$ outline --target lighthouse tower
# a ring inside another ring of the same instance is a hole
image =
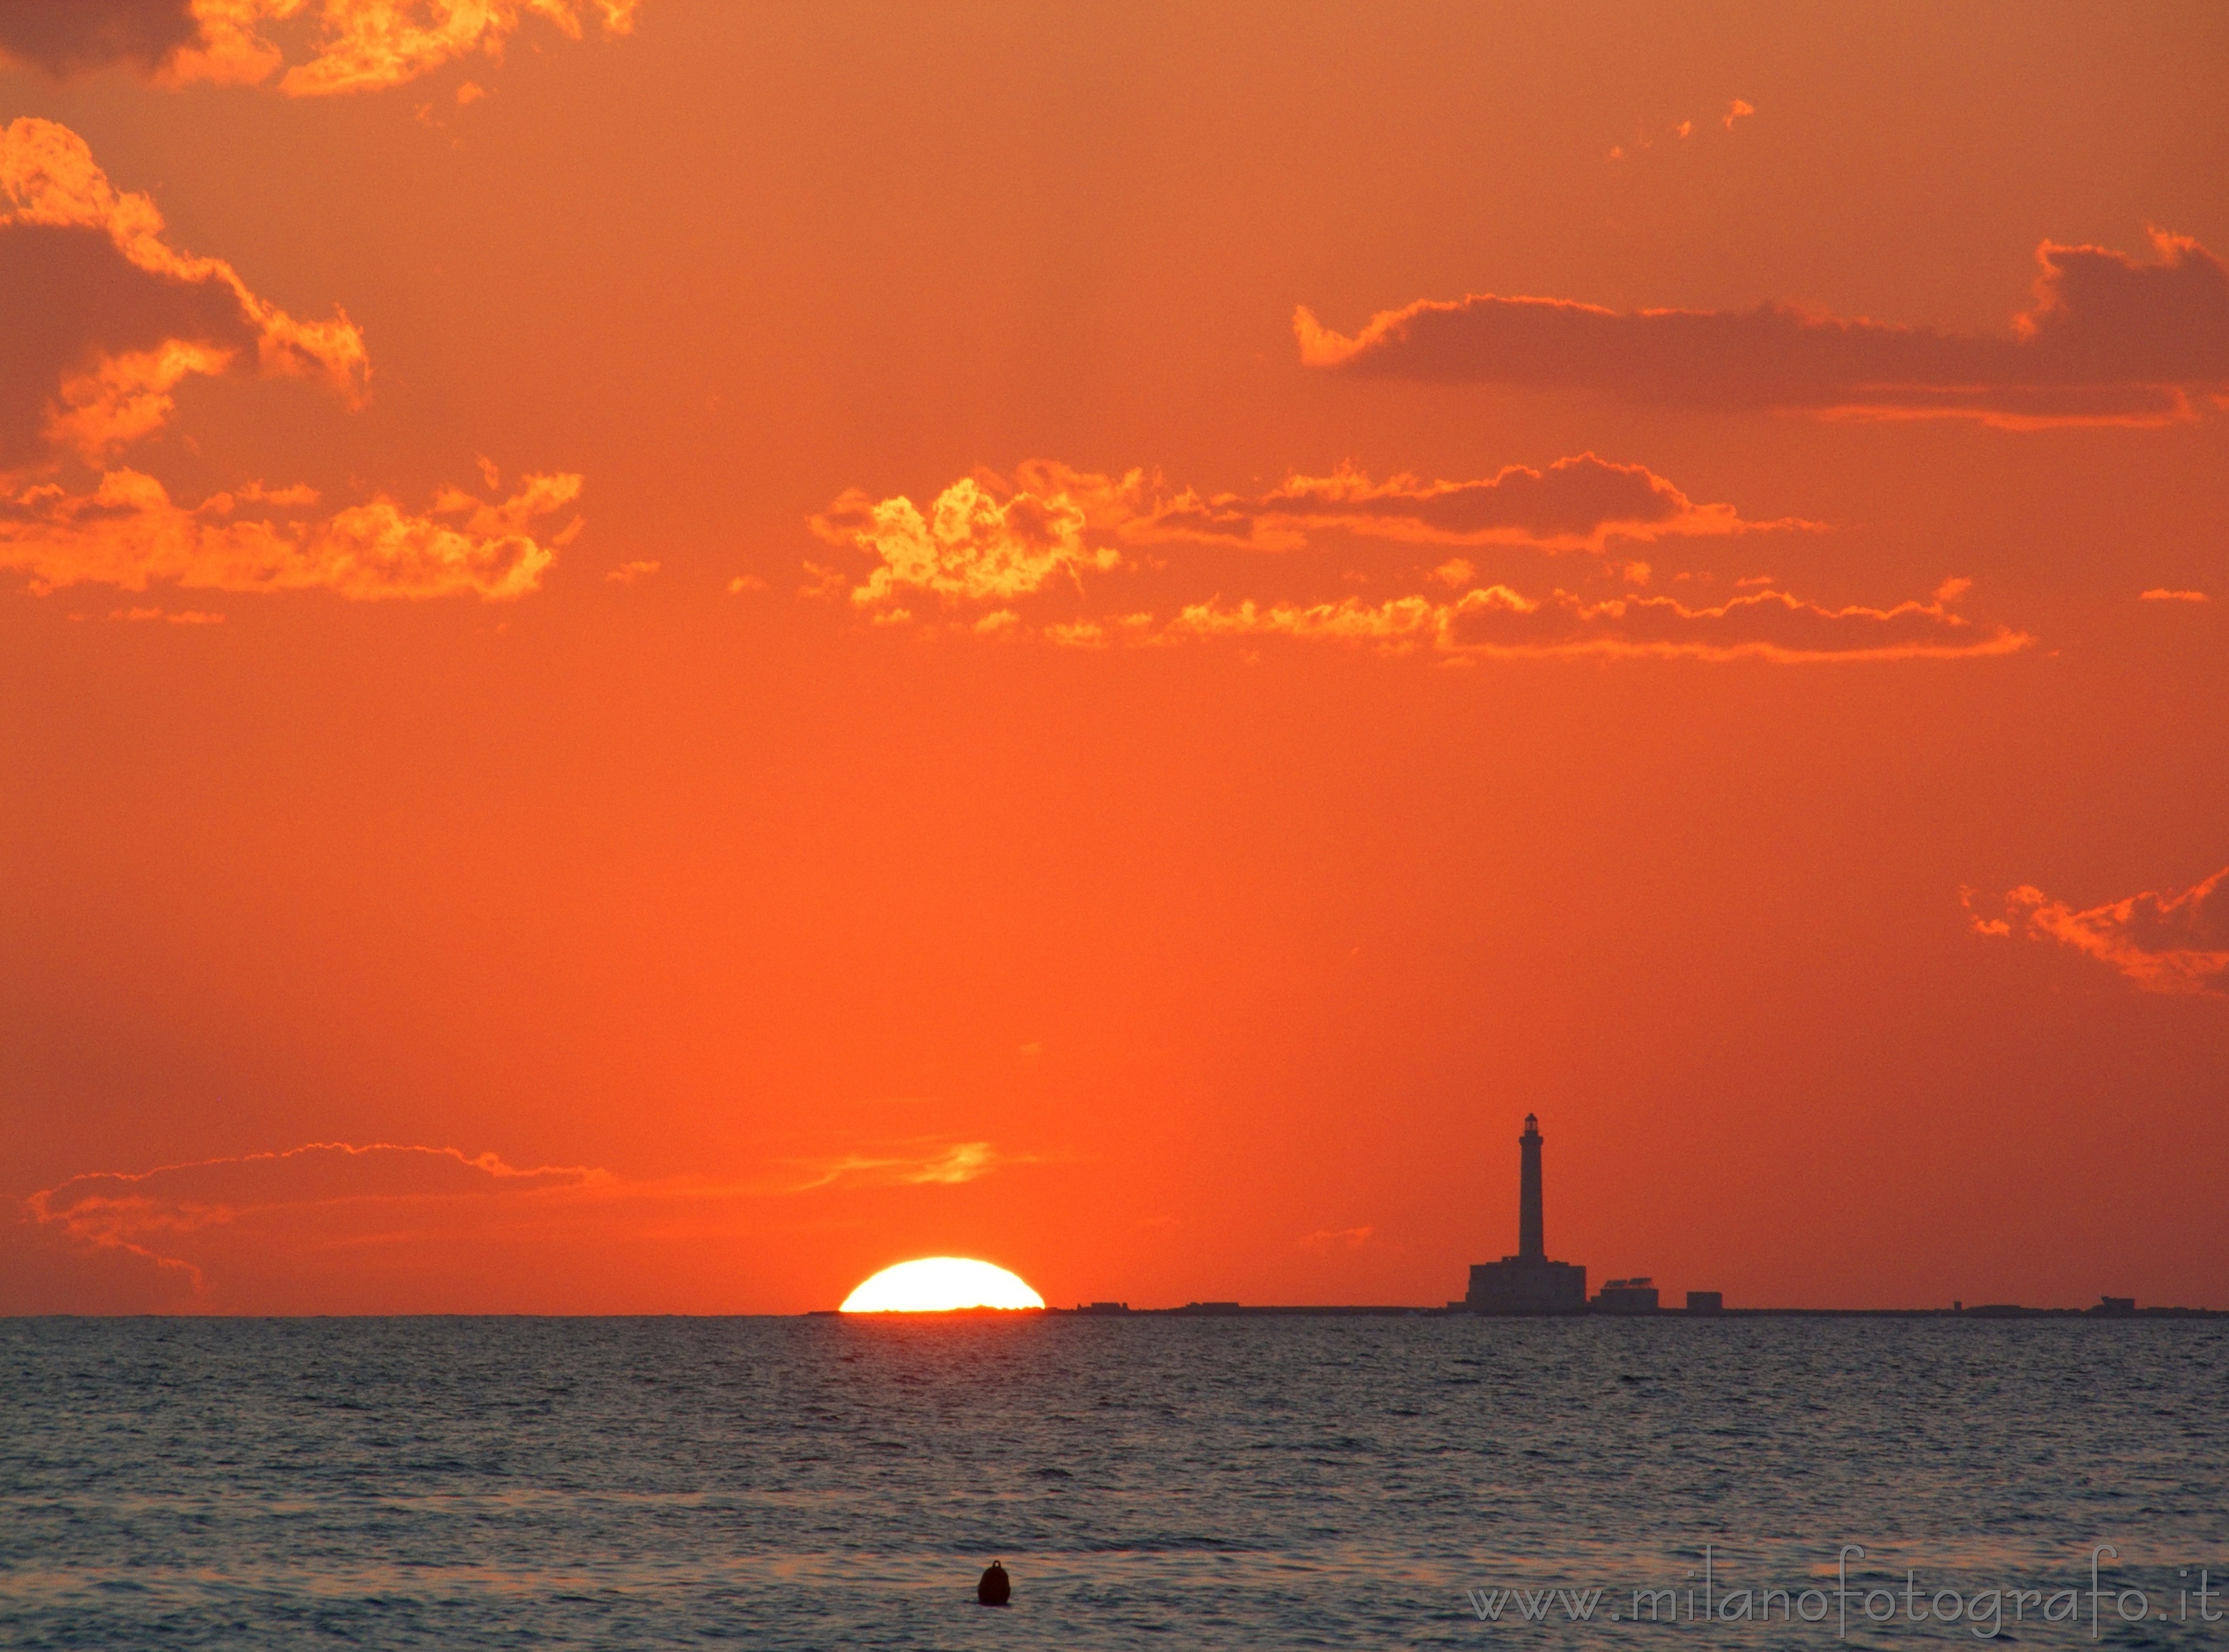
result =
[[[1545,1259],[1543,1228],[1541,1137],[1538,1131],[1537,1115],[1527,1114],[1519,1144],[1520,1147],[1520,1186],[1518,1256],[1519,1259]]]
[[[1511,1315],[1583,1314],[1587,1309],[1586,1272],[1583,1265],[1548,1260],[1544,1246],[1542,1137],[1536,1115],[1528,1115],[1518,1141],[1521,1152],[1518,1253],[1471,1267],[1469,1289],[1461,1305],[1476,1313]]]

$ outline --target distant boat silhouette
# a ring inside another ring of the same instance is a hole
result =
[[[1009,1604],[1011,1580],[1001,1561],[994,1560],[984,1572],[978,1584],[978,1600],[980,1604],[1003,1606]]]

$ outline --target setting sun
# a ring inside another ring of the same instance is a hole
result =
[[[1044,1308],[1044,1299],[1016,1274],[990,1263],[967,1258],[937,1257],[906,1262],[879,1271],[856,1289],[841,1306],[845,1313],[904,1312],[938,1312],[978,1308],[1012,1309]]]

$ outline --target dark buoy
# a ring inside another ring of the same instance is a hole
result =
[[[984,1572],[978,1584],[978,1603],[987,1605],[1003,1606],[1008,1604],[1011,1592],[1011,1583],[1009,1576],[1000,1561],[994,1560]]]

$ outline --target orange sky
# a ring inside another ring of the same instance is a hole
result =
[[[1542,1116],[1551,1254],[1745,1303],[2229,1302],[2229,22],[2217,6],[1489,10],[1463,6],[729,5],[702,0],[106,0],[0,11],[0,1309],[761,1311],[831,1306],[877,1267],[924,1253],[985,1257],[1053,1300],[1441,1302],[1513,1242],[1517,1128]]]

